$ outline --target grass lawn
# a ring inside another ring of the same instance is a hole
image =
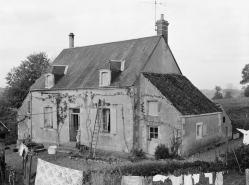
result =
[[[219,103],[223,105],[232,121],[233,129],[234,132],[236,128],[243,128],[247,130],[249,130],[249,99],[248,97],[244,97],[242,98],[235,98],[225,99],[211,100],[214,102]],[[247,114],[247,119],[246,117]]]

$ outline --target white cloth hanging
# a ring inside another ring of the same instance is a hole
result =
[[[153,181],[160,181],[164,182],[165,180],[169,178],[168,176],[160,175],[156,175],[153,177]]]
[[[217,172],[216,175],[215,185],[223,185],[223,172]]]
[[[168,177],[170,178],[169,179],[172,181],[172,185],[179,185],[183,184],[183,176],[182,175],[175,177],[177,176],[172,175]]]
[[[193,185],[192,176],[191,174],[187,175],[184,175],[184,185]]]
[[[249,130],[245,131],[247,130],[239,129],[237,127],[237,130],[244,134],[243,141],[244,144],[247,145],[249,144]]]
[[[83,172],[81,171],[68,168],[53,164],[40,159],[38,159],[37,166],[37,170],[35,182],[35,185],[73,185],[82,185],[83,179]]]
[[[209,184],[213,184],[213,173],[204,173],[205,177],[209,178]]]
[[[199,183],[200,175],[201,174],[193,174],[192,177],[194,181],[194,185],[195,184]]]
[[[144,185],[144,177],[138,176],[123,176],[121,181],[121,185]]]

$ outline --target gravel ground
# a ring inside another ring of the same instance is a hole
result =
[[[40,158],[52,163],[62,166],[78,170],[84,171],[88,169],[97,169],[105,167],[110,167],[114,165],[119,165],[117,164],[112,164],[89,161],[72,159],[68,158],[73,154],[58,153],[55,155],[50,155],[45,151],[39,153],[33,157],[32,164],[32,173],[36,172],[37,162],[37,158]],[[6,161],[7,165],[11,166],[17,173],[18,177],[16,185],[23,185],[22,177],[21,173],[22,165],[22,160],[18,153],[14,153],[12,149],[16,146],[11,145],[10,149],[6,151]],[[219,154],[219,151],[225,151],[225,145],[217,147],[202,153],[197,154],[185,160],[190,162],[198,160],[211,161],[215,160],[215,151]],[[245,175],[242,176],[230,171],[229,173],[224,175],[224,185],[245,185]],[[237,140],[233,140],[229,142],[229,149],[240,146],[242,143],[242,138]],[[126,155],[120,156],[120,160],[122,164],[127,163],[131,163],[125,159]],[[105,156],[105,152],[99,154],[99,156]]]

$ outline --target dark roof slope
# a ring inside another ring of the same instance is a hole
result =
[[[109,60],[125,60],[125,68],[119,77],[112,82],[111,86],[132,86],[136,79],[140,74],[142,70],[158,43],[160,39],[164,38],[161,36],[153,36],[149,37],[131,40],[116,42],[89,46],[64,49],[55,60],[52,65],[68,65],[67,74],[62,77],[58,82],[52,89],[67,89],[86,88],[88,87],[93,88],[97,88],[99,85],[99,74],[98,70],[100,69],[109,67]],[[31,90],[38,89],[45,89],[45,77],[43,74],[31,88]],[[47,72],[51,72],[50,68]]]
[[[0,135],[9,133],[10,131],[0,120]]]
[[[143,73],[144,76],[164,95],[181,114],[186,115],[196,115],[210,113],[218,112],[222,112],[222,110],[221,110],[217,107],[204,95],[184,76],[176,74],[165,74],[147,73]]]

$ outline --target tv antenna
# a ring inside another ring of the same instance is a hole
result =
[[[148,2],[141,2],[139,3],[153,4],[155,5],[155,24],[156,22],[156,11],[157,5],[165,6],[166,8],[166,3],[158,3],[155,1],[154,3]],[[156,24],[155,26],[155,32],[156,30]]]

